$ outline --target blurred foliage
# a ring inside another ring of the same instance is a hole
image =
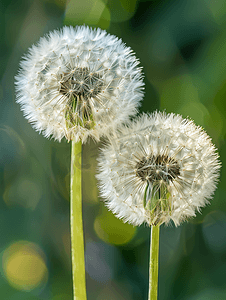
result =
[[[46,139],[33,130],[24,118],[15,101],[14,88],[14,78],[19,66],[19,61],[24,52],[44,34],[65,24],[74,26],[84,24],[105,29],[110,33],[116,35],[135,51],[141,62],[145,76],[145,97],[140,111],[152,112],[157,109],[178,113],[190,118],[206,129],[219,149],[221,159],[223,166],[226,159],[225,135],[226,121],[226,26],[226,6],[224,0],[213,1],[209,0],[148,0],[82,0],[58,0],[12,1],[0,0],[0,32],[1,36],[0,85],[1,110],[0,129],[0,226],[1,234],[0,251],[1,265],[0,290],[2,299],[19,300],[51,299],[56,300],[72,299],[69,220],[69,191],[70,145],[65,141],[59,143]],[[88,299],[109,300],[119,299],[137,300],[146,299],[148,290],[149,228],[143,226],[135,228],[115,218],[103,205],[98,196],[97,182],[95,178],[98,149],[102,145],[91,142],[83,146],[83,200]],[[196,218],[178,228],[161,226],[160,243],[159,299],[198,300],[226,299],[226,286],[225,282],[226,270],[226,213],[225,189],[226,171],[222,168],[221,181],[212,201]]]

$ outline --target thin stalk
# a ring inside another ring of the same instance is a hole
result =
[[[149,276],[149,295],[148,300],[157,300],[158,288],[158,266],[159,246],[159,227],[158,225],[156,226],[152,226],[151,231],[150,251],[150,257]]]
[[[70,198],[70,213],[71,235],[71,245],[72,265],[73,287],[73,300],[87,300],[86,293],[85,270],[84,251],[83,225],[82,220],[82,196],[81,173],[81,163],[82,143],[80,142],[74,143],[76,142],[72,141],[71,154],[71,175]]]

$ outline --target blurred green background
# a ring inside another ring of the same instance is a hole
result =
[[[1,0],[0,5],[1,57],[0,64],[0,115],[0,261],[0,298],[6,300],[36,300],[40,299],[67,300],[72,298],[69,221],[69,181],[70,145],[65,141],[60,143],[48,140],[34,131],[24,118],[19,107],[15,102],[14,77],[18,69],[20,58],[27,49],[48,31],[61,27],[63,23],[72,25],[85,24],[105,29],[123,39],[136,53],[141,62],[145,76],[145,96],[141,111],[151,112],[157,109],[178,113],[191,118],[198,124],[203,126],[218,148],[223,166],[226,159],[226,147],[225,142],[226,124],[226,0],[182,0],[178,1],[142,0],[33,0]],[[88,299],[107,300],[140,300],[147,299],[148,287],[148,270],[150,229],[144,226],[138,228],[124,224],[107,211],[98,195],[95,178],[96,166],[95,160],[100,144],[89,143],[83,146],[83,192],[86,270]],[[201,215],[177,228],[161,226],[160,241],[159,295],[159,300],[201,300],[226,299],[226,203],[225,199],[226,185],[226,171],[222,167],[221,179],[211,205],[203,209]]]

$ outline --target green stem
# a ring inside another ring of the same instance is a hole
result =
[[[80,142],[76,143],[72,140],[71,157],[71,172],[70,209],[71,236],[72,269],[73,281],[73,288],[74,300],[86,300],[86,290],[85,273],[84,250],[83,228],[82,217],[82,197],[81,174],[81,163],[82,143]]]
[[[156,226],[152,226],[151,230],[150,253],[150,260],[149,279],[149,296],[148,300],[157,300],[158,286],[158,266],[159,246],[159,227],[158,225]]]

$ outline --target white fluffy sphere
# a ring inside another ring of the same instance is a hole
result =
[[[220,164],[216,150],[209,137],[202,128],[197,126],[190,120],[184,119],[179,115],[156,112],[150,115],[144,114],[126,126],[121,126],[119,131],[111,138],[111,142],[101,151],[98,168],[99,172],[97,176],[99,183],[101,195],[105,200],[108,208],[120,218],[134,225],[140,225],[145,222],[151,225],[159,225],[173,221],[176,226],[186,219],[195,215],[211,198],[215,190],[219,175]]]
[[[52,137],[59,141],[64,137],[68,140],[74,139],[76,141],[80,140],[83,142],[90,136],[97,140],[102,136],[123,122],[127,122],[129,118],[137,113],[137,108],[143,96],[143,77],[138,66],[139,62],[129,47],[116,37],[108,34],[103,30],[90,28],[85,26],[69,27],[64,26],[61,30],[55,30],[39,40],[38,44],[32,46],[21,62],[20,69],[16,78],[16,101],[20,104],[24,114],[35,130],[43,133],[45,137]]]

